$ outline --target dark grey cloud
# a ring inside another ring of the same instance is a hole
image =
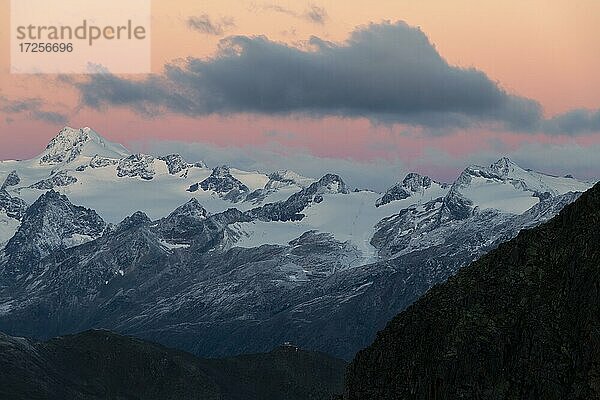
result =
[[[129,80],[121,78],[111,74],[96,74],[90,76],[87,81],[81,82],[72,80],[71,83],[80,89],[82,102],[86,105],[96,109],[101,109],[108,105],[130,107],[141,114],[152,116],[164,110],[170,111],[187,115],[193,115],[201,113],[191,96],[186,96],[185,91],[174,83],[169,81],[162,76],[153,75],[142,81]]]
[[[595,110],[577,109],[564,113],[543,121],[542,126],[542,130],[551,133],[566,133],[574,135],[581,134],[587,134],[595,132],[600,132],[600,110]]]
[[[0,109],[4,112],[10,114],[15,114],[40,110],[43,104],[40,98],[11,99],[10,99],[1,95],[0,100]]]
[[[52,123],[59,125],[63,125],[67,123],[67,116],[61,113],[49,111],[35,110],[31,112],[34,119],[35,119]]]
[[[282,6],[279,4],[266,4],[261,8],[273,11],[288,15],[296,18],[303,19],[307,20],[314,23],[324,25],[328,15],[326,11],[323,7],[315,5],[311,5],[308,9],[303,12],[297,12],[289,8]]]
[[[14,99],[10,99],[0,95],[0,109],[3,113],[12,115],[21,114],[27,115],[30,118],[57,124],[65,124],[67,121],[67,116],[61,113],[45,110],[42,100],[38,98]],[[10,117],[5,120],[10,119],[11,123],[15,119]]]
[[[234,36],[221,40],[218,53],[211,59],[189,58],[178,64],[166,64],[164,73],[141,81],[131,81],[108,74],[93,75],[78,85],[84,104],[96,108],[109,104],[127,106],[146,114],[171,112],[194,116],[216,114],[252,113],[271,115],[302,114],[317,117],[322,116],[365,117],[376,123],[405,123],[443,132],[459,127],[470,127],[482,124],[523,132],[541,131],[574,134],[596,129],[598,116],[579,111],[549,120],[543,120],[541,105],[536,101],[508,93],[484,73],[474,68],[463,68],[450,65],[438,52],[423,32],[402,22],[392,23],[387,22],[363,26],[354,31],[345,43],[334,43],[313,37],[304,49],[273,41],[263,36]]]
[[[220,36],[224,34],[228,29],[234,27],[235,23],[233,19],[229,17],[224,17],[217,21],[213,21],[206,13],[202,15],[189,17],[186,22],[187,22],[188,27],[205,34]]]

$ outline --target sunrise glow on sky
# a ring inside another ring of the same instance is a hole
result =
[[[380,189],[411,169],[448,181],[469,163],[488,164],[507,154],[523,166],[554,174],[570,173],[584,179],[597,178],[600,165],[600,3],[595,0],[518,1],[432,0],[326,1],[154,0],[152,4],[152,74],[66,76],[9,74],[10,0],[0,0],[0,160],[29,158],[37,154],[62,126],[90,126],[107,138],[137,151],[157,152],[178,151],[187,157],[257,169],[274,169],[286,166],[314,176],[328,170],[356,176],[354,184],[365,186],[378,179],[374,186]]]

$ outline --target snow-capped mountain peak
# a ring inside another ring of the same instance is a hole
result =
[[[117,177],[139,177],[145,180],[152,180],[155,174],[154,165],[155,158],[153,156],[144,154],[135,154],[128,157],[121,159],[117,167]]]
[[[490,165],[490,169],[496,173],[501,176],[509,176],[511,172],[512,172],[516,169],[523,169],[513,162],[507,157],[503,157],[494,163]]]
[[[344,194],[348,194],[349,190],[347,186],[340,176],[335,174],[327,173],[329,174],[324,175],[321,179],[313,184],[317,189],[317,193]]]
[[[494,209],[504,212],[515,214],[520,214],[539,202],[543,198],[560,195],[570,192],[583,192],[590,187],[589,183],[563,177],[557,177],[525,169],[521,167],[506,157],[503,157],[488,167],[473,165],[466,168],[454,183],[446,199],[447,204],[461,203],[464,215],[468,208],[474,210]]]
[[[52,165],[72,162],[80,156],[84,156],[93,157],[97,155],[110,158],[120,158],[129,154],[128,150],[122,145],[110,142],[88,127],[77,129],[69,127],[65,127],[49,142],[45,150],[39,157],[39,163]]]

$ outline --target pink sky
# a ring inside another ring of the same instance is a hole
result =
[[[325,11],[324,24],[313,23],[302,15],[316,3],[300,1],[272,2],[240,1],[181,1],[154,0],[153,7],[152,58],[154,72],[161,73],[163,64],[180,57],[207,57],[214,54],[219,40],[228,35],[264,35],[270,39],[296,46],[313,35],[336,42],[343,42],[356,27],[372,22],[401,20],[421,28],[441,55],[451,65],[477,68],[509,93],[537,100],[547,117],[580,108],[600,110],[600,53],[597,39],[600,35],[600,3],[594,0],[520,1],[486,2],[466,0],[452,1],[423,0],[360,2],[320,1],[317,5]],[[483,154],[498,155],[516,152],[528,145],[591,148],[600,146],[600,132],[590,132],[578,135],[512,132],[487,126],[464,128],[435,135],[401,124],[387,125],[375,124],[364,118],[281,116],[238,114],[191,117],[167,113],[151,118],[122,107],[110,106],[98,111],[81,105],[78,92],[72,87],[56,82],[56,76],[10,75],[7,51],[9,34],[9,0],[0,0],[0,44],[3,51],[0,64],[0,160],[27,158],[39,153],[48,141],[61,127],[62,123],[36,120],[27,112],[7,112],[9,102],[33,98],[40,99],[42,110],[65,114],[68,126],[89,126],[111,140],[134,146],[167,140],[210,144],[225,148],[282,148],[289,153],[301,152],[319,157],[349,160],[360,162],[387,161],[447,178],[456,172],[457,165],[465,164]],[[187,17],[207,14],[215,21],[230,17],[236,23],[220,35],[205,35],[191,30],[185,23]],[[581,154],[583,165],[580,170],[588,179],[597,176],[600,162],[588,152]],[[441,154],[457,162],[438,163],[431,160],[431,154]],[[273,3],[284,8],[290,13],[274,12]],[[125,78],[141,79],[145,76],[129,76]]]

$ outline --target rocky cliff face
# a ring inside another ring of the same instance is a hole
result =
[[[195,192],[201,189],[205,191],[213,191],[221,197],[232,202],[237,202],[243,200],[249,191],[249,188],[232,175],[229,166],[222,166],[214,167],[210,176],[201,182],[191,185],[188,189],[189,192]]]
[[[524,230],[516,237],[462,270],[446,283],[436,286],[414,304],[391,321],[378,335],[374,343],[356,356],[347,373],[346,399],[600,399],[600,343],[597,333],[600,327],[600,184],[597,184],[574,203],[566,206],[557,216],[545,224],[530,230]]]
[[[294,221],[301,220],[304,216],[301,212],[312,204],[317,204],[323,201],[323,194],[327,193],[344,194],[348,194],[349,191],[344,181],[338,175],[332,174],[326,174],[321,179],[291,196],[286,200],[282,202],[265,204],[264,206],[250,210],[247,214],[254,218],[258,218],[265,221]]]
[[[397,200],[402,200],[410,197],[417,192],[423,194],[434,184],[441,189],[445,189],[447,185],[432,181],[428,176],[423,176],[417,173],[408,173],[401,183],[397,183],[388,189],[381,198],[376,201],[376,208]]]
[[[22,217],[22,223],[13,237],[8,241],[0,258],[0,276],[4,279],[11,279],[30,272],[40,260],[55,251],[74,246],[101,236],[106,226],[105,222],[92,210],[72,205],[67,197],[54,191],[48,191],[29,207]]]
[[[30,188],[42,190],[50,190],[58,187],[71,185],[77,182],[76,178],[71,176],[65,171],[59,171],[53,175],[49,178],[39,181],[34,184],[30,186]]]
[[[16,170],[12,170],[7,176],[3,184],[1,185],[0,190],[4,190],[9,187],[18,185],[21,181]]]
[[[145,180],[152,180],[155,174],[153,163],[154,165],[154,157],[149,155],[139,154],[135,154],[121,160],[120,161],[117,167],[117,177],[139,177]]]
[[[20,220],[25,213],[28,207],[26,203],[20,198],[11,196],[6,190],[0,188],[0,211],[4,212],[8,217],[13,219]]]

